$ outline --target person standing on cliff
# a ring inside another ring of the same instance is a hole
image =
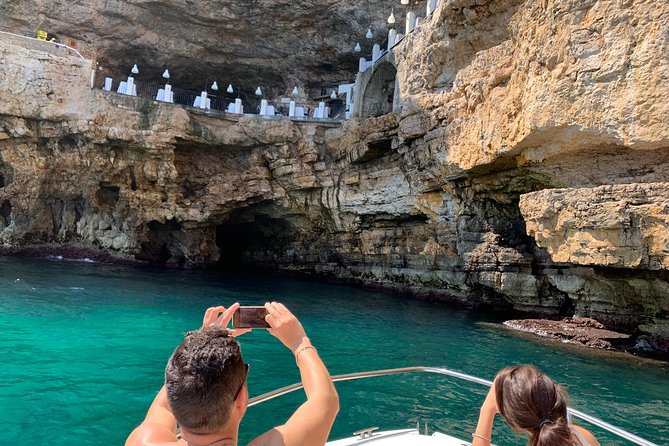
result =
[[[251,329],[230,330],[226,328],[240,304],[236,303],[230,307],[212,307],[205,312],[202,329],[188,334],[169,359],[165,374],[165,383],[148,410],[145,420],[128,436],[125,446],[237,446],[239,425],[246,411],[248,400],[247,375],[250,367],[243,362],[239,344],[235,338]],[[269,332],[283,343],[294,354],[307,398],[286,423],[276,427],[254,439],[249,446],[323,446],[326,441],[339,408],[338,396],[328,372],[297,318],[282,304],[273,302],[265,304],[267,311],[266,321],[270,325]],[[177,438],[177,423],[181,429],[181,438]]]

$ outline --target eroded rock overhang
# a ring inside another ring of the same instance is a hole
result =
[[[401,103],[395,111],[378,117],[351,120],[342,127],[245,118],[232,121],[132,98],[119,98],[80,86],[86,66],[61,75],[59,62],[46,58],[31,64],[22,59],[0,67],[8,80],[0,89],[5,104],[0,145],[2,239],[6,243],[64,242],[103,247],[119,255],[187,267],[216,264],[261,266],[370,284],[467,305],[554,315],[590,315],[619,327],[666,335],[669,316],[666,235],[666,180],[669,169],[669,105],[667,101],[669,43],[663,33],[669,5],[629,2],[542,1],[443,1],[431,19],[406,38],[393,57]]]

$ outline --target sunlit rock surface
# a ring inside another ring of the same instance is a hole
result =
[[[12,247],[50,243],[104,250],[120,257],[186,267],[220,264],[265,267],[409,292],[417,296],[460,304],[551,316],[589,315],[612,327],[669,336],[669,280],[667,248],[667,178],[669,163],[669,6],[666,2],[443,0],[435,13],[395,48],[382,73],[397,71],[396,110],[378,117],[357,117],[343,125],[249,118],[225,119],[137,98],[124,97],[89,89],[90,66],[5,44],[0,51],[0,240]],[[383,78],[360,96],[377,101],[390,93]]]
[[[669,270],[669,183],[636,184],[602,186],[590,189],[550,189],[523,195],[520,201],[520,208],[527,225],[527,230],[540,247],[547,249],[553,261],[580,265],[625,268],[641,268],[651,270]]]

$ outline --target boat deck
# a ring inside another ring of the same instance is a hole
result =
[[[375,433],[368,437],[362,438],[359,436],[351,437],[326,443],[326,446],[355,446],[359,445],[380,446],[470,446],[470,443],[445,434],[435,433],[431,436],[424,435],[420,435],[416,429],[405,429],[401,430],[394,430]]]

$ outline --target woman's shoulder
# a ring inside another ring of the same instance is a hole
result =
[[[570,429],[575,435],[581,443],[585,442],[584,446],[600,446],[598,442],[594,436],[587,430],[577,425],[569,424]]]

